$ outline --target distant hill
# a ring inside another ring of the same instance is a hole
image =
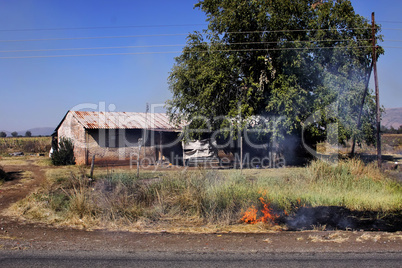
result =
[[[26,130],[21,131],[17,131],[19,136],[25,136],[26,131],[30,131],[33,137],[34,136],[49,136],[53,133],[55,128],[47,127],[42,127],[40,128],[33,128]],[[7,137],[11,137],[11,132],[13,132],[14,131],[10,131],[0,130],[0,132],[3,131],[7,134]]]
[[[26,131],[31,131],[33,137],[34,136],[49,136],[54,133],[55,128],[47,127],[42,127],[40,128],[35,128],[29,129]],[[25,131],[26,132],[25,130],[21,135],[25,135]]]
[[[398,129],[402,124],[402,107],[398,108],[386,108],[381,121],[381,125],[386,126],[384,127],[390,128],[391,126],[396,129]]]

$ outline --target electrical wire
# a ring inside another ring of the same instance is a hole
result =
[[[98,47],[78,48],[70,48],[50,49],[42,49],[22,50],[10,50],[0,51],[0,53],[6,53],[25,52],[37,52],[56,51],[62,51],[81,50],[91,50],[110,49],[115,49],[134,48],[142,48],[171,47],[179,47],[184,46],[183,44],[179,44],[177,45],[154,45],[134,46],[125,46],[105,47]]]
[[[177,24],[175,25],[139,25],[117,26],[109,26],[87,27],[77,27],[55,28],[42,28],[20,29],[0,29],[0,32],[13,32],[32,31],[48,31],[69,30],[82,30],[103,29],[115,29],[136,28],[157,28],[178,27],[186,27],[201,26],[205,26],[208,24]]]
[[[383,48],[399,48],[397,49],[401,48],[402,48],[402,47],[390,46],[383,46]]]
[[[188,35],[188,33],[184,33],[180,34],[164,34],[144,35],[138,35],[118,36],[108,36],[88,37],[81,37],[61,38],[55,38],[35,39],[15,40],[0,40],[0,42],[22,42],[41,41],[51,41],[70,40],[93,39],[103,39],[122,38],[128,38],[147,37],[158,37],[175,36],[179,36]]]
[[[384,23],[388,23],[401,24],[402,22],[402,21],[384,21],[380,20],[375,22]]]
[[[86,50],[90,50],[111,49],[115,49],[138,48],[145,48],[168,47],[183,47],[187,44],[173,44],[171,45],[154,45],[132,46],[123,46],[103,47],[99,47],[77,48],[70,48],[48,49],[42,49],[20,50],[6,50],[0,51],[0,53],[7,53],[30,52],[42,52],[51,51]],[[305,43],[328,42],[340,42],[353,41],[349,39],[327,39],[325,40],[308,40],[288,41],[282,42],[284,41],[256,42],[238,42],[226,44],[223,44],[229,46],[238,45],[243,45],[266,44],[290,43]],[[355,41],[368,41],[372,39],[358,39]]]
[[[46,58],[69,57],[76,57],[99,56],[103,56],[126,55],[138,55],[161,54],[166,54],[189,53],[207,53],[211,51],[205,50],[200,50],[198,51],[191,51],[185,52],[181,51],[149,52],[143,52],[121,53],[95,54],[88,54],[66,55],[52,55],[30,56],[18,56],[4,57],[0,57],[0,59],[16,59],[39,58]],[[351,47],[316,47],[314,48],[284,48],[262,49],[238,49],[216,50],[212,52],[245,52],[266,51],[270,51],[293,50],[307,50],[330,49],[347,49]],[[352,48],[371,48],[371,46],[358,46]]]
[[[0,42],[22,42],[43,41],[51,41],[70,40],[93,39],[102,39],[121,38],[125,38],[148,37],[153,37],[174,36],[178,36],[189,35],[189,33],[177,33],[175,34],[160,34],[138,35],[116,36],[107,36],[85,37],[81,37],[59,38],[52,38],[36,39],[4,40],[0,40]],[[225,34],[241,34],[264,33],[268,33],[291,32],[299,32],[322,31],[335,31],[344,30],[367,29],[372,29],[370,28],[350,28],[340,29],[334,28],[336,29],[307,29],[285,30],[280,30],[266,31],[268,30],[260,31],[243,31],[235,32],[237,31],[229,32],[225,32]],[[203,33],[197,32],[202,35],[206,35],[209,33]]]
[[[205,23],[202,23],[198,24],[174,24],[168,25],[170,24],[150,25],[134,25],[112,26],[104,26],[82,27],[71,27],[49,28],[36,28],[14,29],[0,29],[0,32],[16,32],[39,31],[53,31],[76,30],[86,30],[109,29],[117,29],[140,28],[158,28],[181,27],[188,27],[201,26],[205,26],[209,25]],[[382,23],[386,23],[401,24],[402,22],[402,21],[385,21],[379,20],[375,22]],[[353,28],[356,29],[360,29],[358,28]],[[360,28],[363,29],[365,28]],[[324,30],[326,29],[321,29]]]
[[[381,28],[381,30],[389,30],[402,31],[402,28]]]

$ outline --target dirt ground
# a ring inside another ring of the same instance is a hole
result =
[[[82,230],[73,228],[48,226],[43,224],[31,223],[4,215],[4,211],[12,204],[20,200],[39,187],[45,180],[45,169],[53,168],[48,166],[38,166],[34,160],[27,160],[25,165],[3,165],[5,171],[12,175],[11,179],[0,185],[0,250],[45,250],[90,251],[111,251],[132,252],[151,251],[204,252],[231,251],[236,252],[240,251],[255,252],[402,252],[402,232],[335,231],[268,231],[264,233],[246,233],[220,232],[204,234],[180,233],[170,233],[165,231],[151,232],[130,232],[99,230]],[[31,178],[24,178],[23,174],[29,172]]]

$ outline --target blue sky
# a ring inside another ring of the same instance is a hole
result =
[[[0,130],[18,131],[36,127],[55,127],[69,109],[102,103],[108,107],[112,104],[116,111],[144,112],[146,103],[163,104],[171,95],[168,89],[167,78],[174,63],[174,57],[180,53],[165,53],[170,52],[181,51],[189,32],[206,28],[205,15],[197,9],[192,9],[197,0],[150,1],[118,0],[103,1],[99,0],[72,1],[58,0],[0,0],[0,110]],[[381,44],[385,47],[386,54],[380,58],[378,66],[381,104],[388,108],[402,106],[402,79],[401,70],[402,48],[387,48],[392,47],[402,47],[402,42],[395,42],[390,40],[402,40],[402,20],[400,16],[402,1],[396,0],[351,0],[356,12],[370,19],[372,10],[376,12],[376,20],[382,25],[385,42]],[[142,53],[134,55],[106,55],[100,56],[27,58],[31,56],[79,55],[86,54],[112,54],[114,53]],[[111,38],[71,39],[82,37],[103,37],[106,36],[133,36],[129,38]],[[135,46],[130,48],[99,49],[81,50],[77,48],[122,47]],[[142,27],[112,28],[122,26],[152,26],[156,27]],[[4,40],[26,40],[17,42],[4,42]],[[32,50],[24,52],[9,52],[14,50]],[[67,48],[76,50],[48,50]],[[28,41],[33,39],[47,39],[40,41]],[[166,47],[152,47],[150,46],[171,45]],[[157,54],[146,54],[150,52],[164,52]],[[16,56],[21,58],[3,58]],[[31,51],[43,49],[47,51]]]

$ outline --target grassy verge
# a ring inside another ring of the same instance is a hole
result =
[[[143,173],[139,179],[132,173],[98,174],[94,181],[88,179],[84,170],[63,168],[49,170],[47,174],[49,183],[44,189],[31,195],[12,207],[14,212],[27,218],[46,222],[79,225],[87,227],[101,227],[105,226],[132,227],[164,223],[191,226],[217,226],[221,228],[238,224],[246,211],[253,206],[260,212],[265,206],[260,200],[261,196],[276,215],[291,215],[303,206],[340,206],[359,211],[376,211],[380,213],[400,213],[402,206],[402,189],[401,185],[387,178],[373,165],[366,165],[359,160],[342,161],[335,167],[322,162],[314,162],[306,168],[263,170],[245,170],[242,174],[234,170],[219,171],[199,170],[183,172]],[[272,222],[267,223],[265,228],[272,226]]]

